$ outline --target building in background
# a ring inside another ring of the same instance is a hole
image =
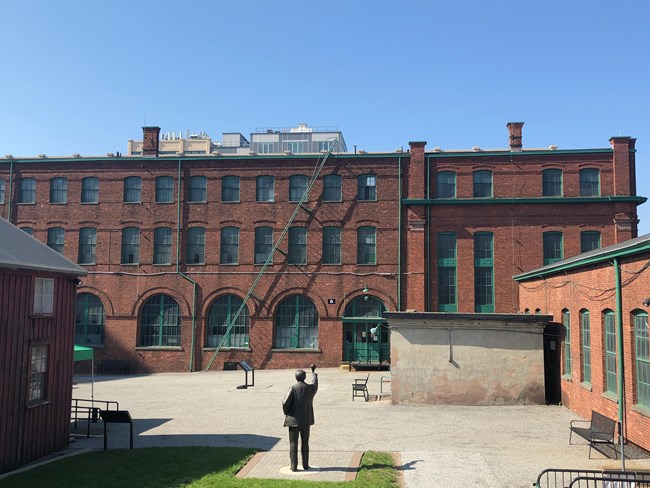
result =
[[[87,273],[80,267],[4,220],[0,219],[0,320],[0,416],[3,420],[0,424],[0,474],[9,471],[51,453],[65,448],[68,444],[72,390],[75,295],[80,276]]]
[[[389,361],[389,334],[382,315],[384,311],[519,313],[519,287],[511,276],[590,250],[636,237],[637,206],[646,200],[636,195],[633,138],[613,137],[608,148],[591,149],[523,148],[521,123],[509,123],[509,146],[503,149],[427,150],[425,142],[411,142],[409,150],[384,153],[348,152],[341,134],[335,130],[320,131],[303,126],[287,130],[255,132],[249,140],[237,133],[225,134],[220,147],[201,134],[196,139],[210,154],[187,153],[188,139],[161,138],[158,127],[145,127],[141,145],[127,156],[0,158],[0,214],[85,268],[89,274],[78,291],[76,322],[77,344],[95,346],[98,358],[131,359],[138,371],[193,371],[245,359],[258,368],[297,367],[312,363],[328,367],[350,362],[375,364]],[[228,155],[224,147],[237,149]]]

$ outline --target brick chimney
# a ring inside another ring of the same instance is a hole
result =
[[[151,156],[155,157],[158,156],[159,150],[159,141],[160,127],[152,126],[147,127],[143,127],[143,156]]]
[[[522,151],[522,129],[525,122],[510,122],[506,125],[509,131],[509,146],[512,151]]]

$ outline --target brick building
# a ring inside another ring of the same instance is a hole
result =
[[[588,419],[592,410],[623,422],[625,437],[646,449],[650,449],[650,341],[648,330],[648,308],[650,304],[650,234],[572,257],[516,276],[519,286],[521,310],[551,315],[563,331],[560,349],[562,404]]]
[[[83,266],[90,273],[78,290],[77,343],[97,347],[97,357],[131,359],[138,371],[180,371],[223,366],[224,362],[247,359],[256,367],[334,366],[347,361],[380,362],[388,359],[389,335],[381,313],[401,310],[498,313],[519,311],[518,287],[511,276],[584,250],[623,241],[636,236],[636,206],[646,200],[635,195],[634,138],[615,137],[608,148],[571,150],[522,148],[522,123],[510,123],[510,146],[499,150],[426,150],[426,142],[411,142],[409,150],[386,153],[346,152],[297,154],[278,145],[277,153],[213,154],[160,154],[160,128],[145,127],[140,155],[124,157],[13,158],[0,159],[0,214]]]

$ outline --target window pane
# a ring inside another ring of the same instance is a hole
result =
[[[163,227],[154,229],[154,251],[153,264],[167,265],[171,264],[172,252],[172,229],[170,228]]]
[[[257,178],[256,201],[261,202],[274,202],[274,176],[259,176]]]
[[[565,332],[564,347],[564,374],[570,377],[572,373],[571,348],[571,334],[570,317],[570,313],[567,309],[562,312],[562,319]]]
[[[50,180],[50,203],[61,204],[67,203],[67,178],[54,178]]]
[[[563,259],[563,238],[562,233],[556,232],[547,232],[543,234],[543,264],[545,265],[553,263]]]
[[[597,196],[600,194],[599,173],[599,169],[581,169],[580,172],[580,196]]]
[[[35,203],[36,181],[32,178],[22,178],[19,182],[19,186],[18,203]]]
[[[60,253],[60,254],[64,254],[64,241],[65,229],[56,227],[48,229],[47,245],[51,248]]]
[[[96,254],[96,228],[81,228],[79,232],[79,238],[78,261],[79,264],[95,264]]]
[[[473,174],[473,197],[484,198],[492,197],[492,171],[482,170],[480,171],[475,171]]]
[[[50,278],[35,278],[34,307],[34,314],[51,314],[53,310],[54,280]]]
[[[605,390],[609,393],[616,395],[617,393],[617,369],[616,346],[616,333],[615,316],[613,311],[607,311],[604,315],[604,323],[605,361]]]
[[[636,377],[637,397],[637,403],[645,407],[650,407],[650,337],[648,325],[648,315],[645,313],[638,313],[634,316],[635,334]]]
[[[75,344],[86,345],[104,345],[104,331],[105,313],[103,305],[99,298],[92,294],[88,293],[82,293],[77,296],[75,311]]]
[[[446,172],[437,172],[437,198],[456,198],[456,173],[450,172],[444,171]]]
[[[227,295],[221,297],[214,301],[209,310],[207,320],[208,333],[207,334],[207,347],[217,347],[221,344],[224,347],[249,347],[249,332],[250,322],[248,308],[242,306],[243,302],[242,299],[234,295]],[[230,331],[228,333],[228,325],[231,325]]]
[[[358,192],[357,199],[360,201],[376,201],[376,176],[372,174],[367,174],[365,175],[360,175],[358,178]]]
[[[478,233],[474,235],[475,283],[475,312],[494,313],[494,276],[493,235],[490,233]]]
[[[357,264],[376,264],[376,229],[373,227],[360,227],[357,232]]]
[[[99,189],[99,179],[95,177],[88,177],[82,179],[82,184],[81,203],[98,203]]]
[[[139,263],[140,232],[140,229],[136,227],[132,227],[128,228],[124,228],[122,232],[121,262],[123,264],[135,264]]]
[[[128,177],[124,179],[124,194],[123,201],[127,203],[140,203],[141,199],[141,178],[135,176],[133,177]]]
[[[205,260],[205,229],[201,227],[188,228],[188,233],[187,264],[203,264]]]
[[[591,376],[590,333],[590,316],[588,311],[582,311],[580,315],[581,323],[582,345],[582,352],[583,382],[589,384],[591,383]]]
[[[264,264],[267,260],[273,248],[273,229],[270,227],[259,227],[255,229],[255,258],[254,260],[255,264]]]
[[[457,310],[456,299],[456,268],[457,264],[456,257],[456,235],[452,233],[440,233],[437,240],[438,246],[437,250],[438,264],[438,310],[441,311],[453,312]]]
[[[325,175],[324,180],[323,201],[334,202],[338,202],[342,201],[342,180],[340,175]]]
[[[221,264],[238,264],[239,244],[239,229],[235,227],[226,227],[221,230],[221,241],[220,260]]]
[[[275,324],[275,348],[318,348],[318,314],[315,306],[307,297],[301,296],[295,296],[286,299],[279,305],[276,311]]]
[[[207,198],[207,178],[204,176],[191,176],[190,179],[190,184],[188,201],[195,203],[202,202],[206,202]]]
[[[341,231],[340,227],[323,227],[322,260],[323,264],[341,264]]]
[[[581,252],[586,252],[597,249],[601,248],[601,243],[600,232],[594,231],[585,231],[581,233]]]
[[[160,295],[152,296],[145,304],[142,309],[140,316],[139,346],[148,347],[180,346],[181,328],[180,308],[174,299],[166,295]]]
[[[156,177],[156,194],[155,199],[156,203],[169,203],[173,202],[174,182],[173,178],[168,176]]]
[[[5,200],[5,182],[4,178],[0,178],[0,204],[4,204]]]
[[[543,183],[543,196],[562,196],[562,170],[558,169],[548,169],[542,171]]]
[[[289,201],[295,202],[299,202],[303,197],[307,189],[308,183],[308,179],[306,176],[298,175],[290,176]],[[306,202],[306,196],[305,199]]]
[[[240,202],[240,178],[237,176],[226,176],[222,178],[222,202]]]
[[[30,381],[28,395],[28,403],[43,401],[47,399],[48,358],[48,351],[49,347],[46,345],[31,346]]]
[[[307,229],[300,227],[290,227],[288,234],[288,264],[307,264]]]

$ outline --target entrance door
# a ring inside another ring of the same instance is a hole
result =
[[[385,324],[378,322],[360,322],[348,323],[344,322],[344,360],[349,361],[363,363],[381,363],[390,359],[390,355],[389,332]]]

